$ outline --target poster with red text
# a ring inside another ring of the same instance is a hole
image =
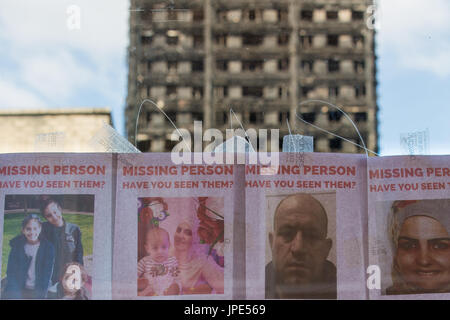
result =
[[[372,158],[368,159],[369,251],[369,260],[373,273],[369,282],[371,299],[442,299],[449,300],[450,294],[450,156],[393,156],[395,157]]]
[[[113,172],[112,167],[112,158],[110,154],[8,154],[0,156],[0,240],[2,273],[1,278],[1,299],[111,299],[111,262],[112,257],[111,226],[111,202]]]
[[[113,271],[113,299],[231,299],[239,294],[233,280],[235,269],[233,229],[239,207],[245,205],[235,201],[237,192],[234,182],[239,172],[235,165],[208,165],[197,161],[174,164],[169,153],[152,153],[153,154],[117,155],[117,190],[115,216]]]
[[[246,258],[246,276],[247,290],[246,295],[248,299],[366,299],[365,274],[365,232],[367,203],[366,178],[366,156],[359,155],[309,153],[280,153],[277,166],[272,164],[264,165],[249,162],[246,167]]]

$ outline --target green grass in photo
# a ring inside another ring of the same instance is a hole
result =
[[[10,245],[9,244],[10,240],[21,233],[21,224],[25,216],[26,215],[23,213],[4,214],[4,229],[2,251],[2,278],[6,277],[6,271],[10,249]],[[79,226],[82,234],[82,241],[84,256],[92,255],[93,249],[93,227],[94,217],[93,215],[71,214],[63,214],[65,221],[75,224]],[[28,212],[33,213],[39,214],[38,212]]]

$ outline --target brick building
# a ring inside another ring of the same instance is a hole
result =
[[[104,151],[91,148],[90,142],[99,130],[102,130],[104,123],[110,125],[112,122],[110,109],[104,108],[77,108],[75,109],[52,109],[0,111],[0,135],[2,139],[0,146],[0,153],[41,152],[81,152]]]

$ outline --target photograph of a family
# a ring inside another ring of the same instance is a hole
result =
[[[62,299],[85,300],[90,299],[92,290],[92,280],[91,276],[93,247],[94,195],[6,195],[5,199],[2,256],[1,299]]]

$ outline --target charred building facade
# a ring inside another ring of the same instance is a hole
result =
[[[181,1],[131,0],[128,91],[126,106],[126,122],[128,138],[134,142],[138,109],[143,99],[151,99],[157,106],[145,102],[140,113],[136,138],[140,151],[170,151],[176,143],[169,139],[174,128],[158,108],[164,111],[178,127],[192,131],[194,120],[203,120],[203,129],[212,127],[225,131],[233,120],[236,128],[237,121],[230,118],[230,107],[246,128],[280,128],[280,140],[288,132],[287,120],[292,132],[314,136],[314,150],[321,152],[362,152],[356,146],[299,121],[296,116],[361,145],[358,135],[350,121],[337,110],[317,100],[322,100],[341,107],[356,124],[368,148],[378,151],[375,49],[374,30],[369,26],[372,0],[191,0]]]

